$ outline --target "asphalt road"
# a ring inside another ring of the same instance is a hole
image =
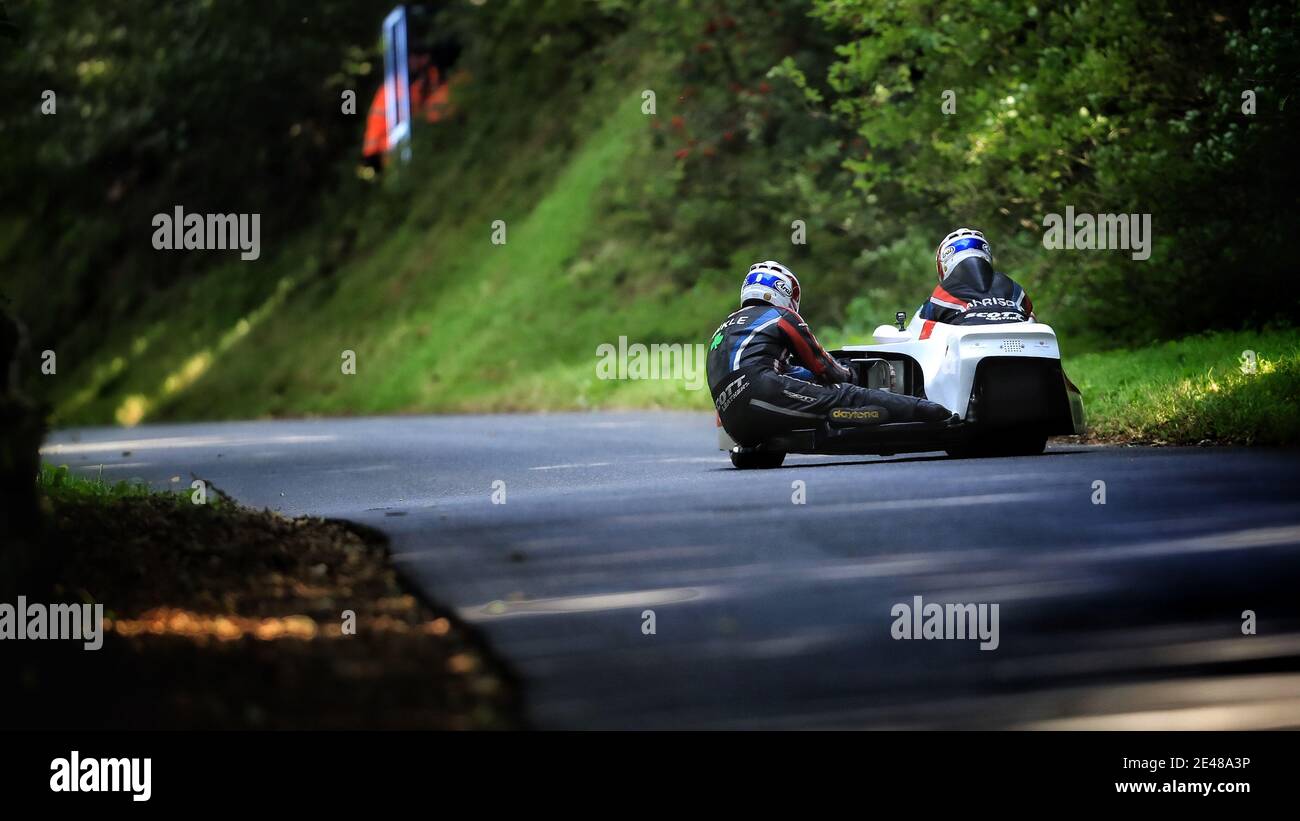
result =
[[[1300,725],[1300,463],[1295,452],[1212,448],[1136,448],[1054,445],[1040,457],[952,460],[937,454],[889,457],[791,457],[779,471],[738,472],[716,448],[712,416],[671,412],[477,417],[414,417],[203,424],[61,431],[51,436],[43,458],[87,473],[181,487],[203,476],[247,505],[351,519],[386,531],[401,567],[425,591],[478,625],[524,681],[532,718],[538,726],[575,728],[1032,727],[1254,728]],[[981,650],[979,640],[894,639],[894,607],[923,603],[998,604],[997,649]],[[1255,635],[1242,634],[1245,610],[1256,613]],[[1105,504],[1096,504],[1098,482],[1105,482]]]

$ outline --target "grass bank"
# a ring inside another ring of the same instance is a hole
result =
[[[1210,443],[1261,445],[1294,445],[1300,442],[1300,332],[1289,330],[1205,334],[1133,350],[1101,352],[1066,359],[1067,372],[1084,394],[1091,435],[1098,440],[1180,444]]]

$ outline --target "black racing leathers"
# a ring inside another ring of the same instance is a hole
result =
[[[1023,287],[1002,272],[996,272],[988,261],[978,257],[971,257],[957,264],[937,287],[919,312],[920,319],[957,325],[986,324],[1028,321],[1034,317],[1032,304]]]
[[[828,355],[796,312],[760,303],[749,303],[731,315],[714,332],[706,364],[709,384],[721,424],[733,440],[743,446],[753,446],[772,436],[802,428],[817,427],[824,422],[834,425],[858,425],[905,421],[944,421],[951,415],[943,406],[918,398],[852,385],[855,371]]]

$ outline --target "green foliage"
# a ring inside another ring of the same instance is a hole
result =
[[[667,52],[656,84],[658,111],[651,123],[649,144],[641,147],[633,167],[644,170],[627,185],[612,207],[626,218],[626,232],[635,234],[652,257],[666,261],[663,275],[684,286],[701,282],[734,293],[743,272],[757,259],[776,258],[796,269],[805,285],[806,309],[819,318],[837,317],[859,286],[860,267],[855,259],[862,244],[855,220],[859,207],[841,165],[840,149],[849,133],[807,98],[814,94],[806,78],[825,74],[832,54],[830,34],[808,16],[805,2],[720,2],[701,7],[646,4],[656,11],[645,24],[656,47]],[[807,243],[793,244],[794,220],[801,220]]]
[[[317,214],[314,200],[323,187],[337,182],[338,158],[356,151],[369,98],[376,82],[377,18],[388,3],[323,2],[313,3],[189,0],[167,4],[124,0],[117,2],[30,3],[11,8],[18,42],[0,45],[0,96],[8,102],[0,114],[0,266],[17,274],[3,284],[31,328],[36,349],[91,343],[68,340],[67,316],[95,317],[104,322],[132,315],[150,293],[201,273],[211,264],[214,255],[157,253],[151,246],[151,216],[179,204],[193,212],[260,212],[264,241],[298,230]],[[357,90],[358,115],[342,114],[342,92]],[[41,112],[44,92],[54,92],[55,113]],[[77,336],[100,330],[100,323],[87,323]]]
[[[1202,334],[1133,351],[1115,351],[1070,358],[1066,363],[1067,372],[1084,394],[1091,433],[1104,439],[1191,444],[1202,442],[1269,445],[1294,445],[1300,442],[1300,419],[1293,410],[1300,404],[1300,334],[1293,330]],[[1254,353],[1254,373],[1244,370],[1246,350]]]
[[[44,496],[56,501],[71,500],[85,501],[90,500],[109,502],[125,498],[136,498],[151,497],[172,499],[178,504],[190,502],[188,492],[156,492],[145,483],[122,481],[113,482],[105,481],[101,475],[91,478],[82,477],[72,473],[66,465],[53,466],[42,463],[37,480],[38,491]],[[220,498],[214,493],[209,500],[215,504],[220,504]]]
[[[862,155],[846,159],[877,235],[892,237],[924,227],[932,242],[956,224],[973,224],[989,233],[1001,265],[1026,281],[1041,314],[1064,329],[1137,340],[1266,319],[1292,307],[1278,305],[1274,290],[1291,267],[1281,251],[1298,178],[1286,141],[1297,125],[1295,106],[1285,107],[1298,72],[1296,3],[1282,0],[1231,12],[1211,2],[1127,2],[1029,5],[977,2],[817,0],[814,15],[845,37],[827,77],[831,111],[854,127],[867,146]],[[1063,212],[1068,204],[1083,213],[1152,213],[1157,242],[1150,261],[1135,261],[1122,252],[1045,252],[1040,244],[1043,215]],[[1242,93],[1251,88],[1258,94],[1258,114],[1243,114]],[[945,93],[957,109],[944,111]]]
[[[129,0],[112,4],[34,4],[13,12],[22,38],[0,57],[0,92],[28,103],[0,111],[0,259],[8,292],[34,331],[34,348],[59,350],[60,376],[28,380],[54,404],[58,424],[261,415],[640,406],[708,408],[708,397],[672,382],[605,382],[594,378],[594,347],[622,336],[646,342],[702,342],[734,304],[741,274],[755,259],[779,258],[802,276],[805,312],[828,345],[853,342],[922,301],[933,284],[932,250],[942,234],[963,223],[988,231],[1001,267],[1028,286],[1041,318],[1061,330],[1071,350],[1147,342],[1211,328],[1253,327],[1293,307],[1278,299],[1298,173],[1288,153],[1296,106],[1286,104],[1297,74],[1296,3],[1270,0],[1236,12],[1204,1],[1012,4],[907,0],[714,0],[708,4],[604,0],[446,4],[436,24],[465,43],[456,119],[415,131],[414,160],[365,183],[354,173],[365,110],[379,77],[377,24],[391,4],[178,1],[165,9]],[[181,202],[190,211],[261,211],[265,255],[253,264],[207,254],[157,254],[149,245],[149,215]],[[1070,205],[1082,212],[1151,212],[1157,240],[1149,262],[1122,253],[1046,251],[1041,219]],[[58,90],[59,115],[39,114],[41,89]],[[500,218],[510,226],[507,246],[489,244],[489,225]],[[342,89],[358,90],[358,116],[338,113]],[[339,375],[339,352],[357,351],[357,375]],[[1258,113],[1243,115],[1241,91],[1257,92]],[[643,91],[655,91],[656,112],[642,114]],[[956,113],[944,114],[944,91],[955,92]],[[799,220],[808,243],[791,243]]]

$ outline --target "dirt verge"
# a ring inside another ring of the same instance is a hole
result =
[[[99,602],[105,606],[102,649],[84,650],[81,641],[0,641],[0,652],[18,697],[0,723],[11,728],[316,728],[505,729],[523,726],[517,683],[508,670],[491,656],[480,637],[452,615],[421,600],[393,570],[384,537],[345,522],[287,517],[230,504],[192,505],[183,497],[147,496],[117,499],[44,499],[45,522],[29,577],[20,590],[29,602],[64,603]]]

